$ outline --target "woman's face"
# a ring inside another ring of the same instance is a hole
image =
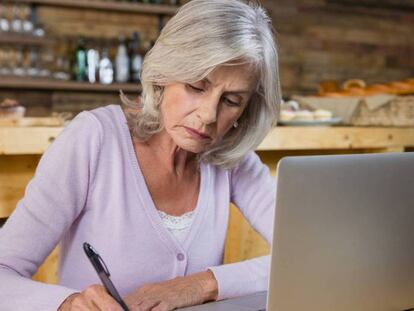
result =
[[[217,68],[203,80],[191,84],[177,83],[170,84],[165,87],[163,100],[161,106],[161,111],[166,132],[170,135],[174,142],[181,148],[187,151],[195,153],[199,153],[205,150],[210,146],[218,141],[226,134],[241,115],[246,107],[255,87],[255,75],[253,74],[252,67],[245,65],[239,65],[237,66],[221,66]]]

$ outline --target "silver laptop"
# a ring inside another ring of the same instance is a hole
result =
[[[246,310],[293,311],[393,311],[414,310],[414,153],[380,154],[292,157],[282,159],[278,167],[277,197],[270,280],[266,307],[266,294],[262,293],[183,309],[187,311],[241,311]]]

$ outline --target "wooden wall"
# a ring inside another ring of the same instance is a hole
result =
[[[414,76],[414,38],[412,34],[414,27],[414,1],[366,0],[261,0],[262,4],[269,10],[276,31],[279,44],[282,88],[284,95],[315,93],[321,80],[332,79],[342,82],[351,78],[361,78],[370,83],[393,81]]]
[[[318,85],[322,80],[333,79],[341,82],[350,78],[361,78],[370,83],[403,79],[414,76],[414,37],[411,33],[414,28],[414,1],[373,0],[261,0],[262,5],[269,11],[276,31],[280,55],[280,71],[283,94],[286,99],[293,94],[311,94],[316,92]],[[75,47],[75,37],[81,34],[90,37],[112,39],[113,44],[111,53],[114,57],[117,37],[121,34],[129,36],[133,31],[139,31],[146,45],[158,35],[158,17],[148,15],[62,8],[39,7],[39,18],[45,25],[48,34],[58,39],[58,44],[52,48],[61,52]],[[64,111],[78,111],[119,101],[117,94],[106,94],[70,92],[25,92],[0,90],[0,100],[7,96],[18,99],[23,104],[28,106],[28,115],[44,115],[53,110]]]

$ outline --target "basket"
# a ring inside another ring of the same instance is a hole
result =
[[[370,109],[365,101],[361,100],[350,119],[349,123],[356,126],[386,126],[409,127],[414,127],[414,96],[398,96],[385,104],[375,109]]]
[[[320,109],[325,109],[333,112],[333,116],[342,118],[342,124],[346,125],[363,126],[385,126],[408,127],[414,127],[414,95],[401,96],[386,94],[378,94],[370,96],[365,96],[343,97],[338,98],[330,97],[304,96],[292,96],[299,104],[301,109],[313,110]]]

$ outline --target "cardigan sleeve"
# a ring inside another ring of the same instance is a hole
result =
[[[101,137],[100,124],[91,113],[83,112],[78,115],[62,132],[42,156],[33,178],[26,188],[24,196],[18,203],[15,210],[0,231],[0,310],[41,310],[45,311],[57,309],[66,297],[78,290],[32,281],[31,277],[80,214],[86,203],[88,193],[95,170]]]
[[[231,200],[240,210],[244,216],[254,229],[271,245],[272,240],[276,195],[276,181],[270,174],[269,169],[262,163],[257,155],[253,152],[248,154],[240,164],[230,172],[231,196]],[[226,264],[219,266],[208,268],[213,272],[218,283],[218,300],[244,295],[267,290],[270,268],[270,255],[267,255],[236,263]]]

